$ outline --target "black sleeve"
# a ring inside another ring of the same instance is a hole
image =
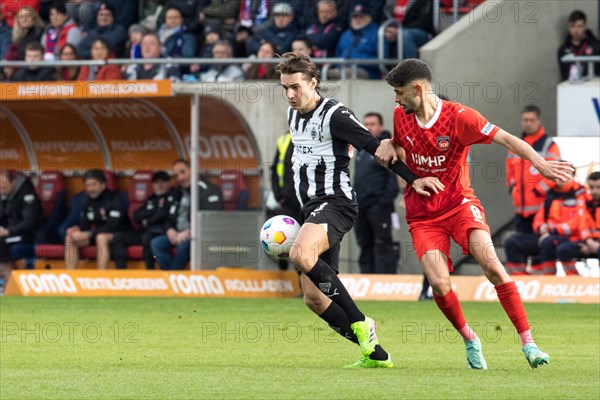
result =
[[[358,121],[358,120],[350,110],[342,106],[337,109],[331,116],[330,127],[332,137],[345,141],[349,143],[359,150],[363,149],[373,156],[379,145],[379,140],[373,136],[363,124]],[[410,185],[419,177],[412,172],[400,159],[394,164],[390,164],[389,169],[401,177]]]
[[[89,196],[86,195],[84,200],[83,200],[79,218],[79,226],[81,231],[87,231],[91,230],[91,225],[88,219],[87,218],[86,211],[89,205]]]
[[[43,221],[43,213],[40,200],[35,193],[27,193],[19,200],[22,202],[21,213],[21,217],[20,221],[13,225],[9,225],[7,228],[9,229],[11,235],[19,235],[34,232]]]
[[[155,211],[154,209],[148,209],[147,206],[152,202],[152,198],[150,198],[142,205],[134,211],[133,217],[135,221],[139,224],[141,224],[143,220],[147,220]]]

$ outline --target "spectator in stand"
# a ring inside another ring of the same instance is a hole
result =
[[[372,22],[372,18],[366,6],[358,4],[354,7],[351,14],[350,28],[342,33],[336,48],[336,57],[352,59],[378,59],[378,53],[377,55],[378,28],[376,24]],[[376,79],[381,77],[381,73],[377,65],[359,65],[357,74],[358,78],[363,78]],[[339,79],[341,75],[339,68],[331,71],[329,76],[335,79]]]
[[[131,80],[142,79],[154,79],[158,80],[165,79],[180,79],[181,73],[178,66],[170,64],[132,64],[127,67],[125,75],[126,78]],[[148,33],[142,38],[141,47],[142,58],[152,59],[155,58],[162,58],[160,40],[156,34]]]
[[[78,46],[78,54],[83,58],[88,60],[91,56],[91,44],[98,38],[102,38],[109,44],[109,48],[117,57],[121,57],[124,53],[124,47],[127,40],[127,32],[123,26],[119,25],[115,22],[115,14],[114,7],[107,3],[102,3],[97,11],[96,26],[88,31],[84,31],[84,36]]]
[[[25,54],[25,47],[31,42],[39,42],[45,26],[38,13],[32,7],[24,7],[19,9],[14,19],[14,24],[12,30],[12,42],[5,56],[6,60],[24,60]]]
[[[11,43],[12,32],[12,28],[8,25],[0,11],[0,59],[4,59],[7,53]]]
[[[85,65],[81,67],[77,80],[94,80],[98,81],[107,80],[118,80],[122,79],[121,69],[119,65],[113,64],[106,64],[101,66],[87,66]],[[105,61],[111,58],[114,58],[114,54],[110,52],[107,42],[101,38],[97,38],[92,44],[91,50],[92,60],[101,60]]]
[[[533,218],[542,205],[547,192],[554,184],[554,183],[542,177],[529,161],[522,159],[510,151],[507,153],[506,166],[507,185],[512,196],[515,215],[516,234],[523,233],[533,234]],[[547,135],[540,119],[541,113],[540,108],[534,105],[529,105],[524,108],[521,114],[521,126],[523,130],[522,139],[526,142],[544,158],[548,160],[560,160],[560,150],[552,138]]]
[[[567,275],[577,275],[578,273],[575,267],[575,261],[579,259],[590,258],[600,258],[600,172],[597,171],[590,174],[587,179],[589,192],[582,218],[580,220],[580,225],[579,230],[580,236],[578,241],[569,241],[560,244],[556,250],[557,258],[560,260]]]
[[[248,57],[247,43],[252,34],[252,29],[243,25],[239,25],[235,31],[233,38],[233,43],[232,45],[234,57],[239,58],[244,58]]]
[[[312,52],[315,57],[321,57],[334,56],[337,44],[343,28],[338,18],[336,3],[334,0],[321,0],[316,4],[317,14],[317,19],[306,31],[306,35],[312,46]]]
[[[72,226],[67,229],[65,241],[65,264],[68,269],[75,269],[79,260],[79,248],[93,245],[97,245],[97,263],[98,269],[106,269],[110,260],[110,246],[114,232],[132,232],[133,228],[127,214],[127,208],[119,192],[107,189],[104,173],[100,170],[87,170],[83,177],[87,197],[83,204],[78,226]]]
[[[398,256],[394,249],[392,234],[392,214],[394,210],[394,202],[399,192],[399,187],[396,174],[378,164],[375,159],[364,151],[359,151],[356,157],[354,183],[359,210],[358,217],[355,223],[355,231],[358,243],[361,249],[359,260],[361,273],[368,274],[395,274],[397,270]],[[385,128],[382,115],[373,111],[364,115],[363,124],[377,140],[390,139],[391,135]]]
[[[304,13],[301,25],[304,29],[309,29],[316,24],[322,23],[319,14],[319,6],[324,0],[305,0],[304,7],[308,11]],[[342,32],[347,29],[349,19],[350,5],[350,1],[346,0],[326,0],[325,3],[331,2],[335,5],[336,17]]]
[[[533,223],[534,234],[515,234],[505,241],[507,260],[506,268],[510,275],[527,275],[526,266],[528,256],[540,255],[534,258],[531,268],[530,274],[537,275],[541,274],[548,275],[556,275],[556,266],[555,262],[557,258],[556,249],[562,242],[578,240],[580,223],[585,207],[585,189],[573,180],[563,184],[558,184],[553,188],[549,190],[543,205],[535,215]]]
[[[187,32],[181,10],[173,6],[169,6],[165,13],[165,22],[160,28],[158,32],[162,47],[162,54],[167,57],[178,58],[193,58],[196,54],[197,43],[194,35]]]
[[[76,80],[79,75],[79,66],[72,66],[70,67],[58,67],[57,69],[56,80],[61,81],[72,81]],[[70,44],[66,44],[59,50],[59,60],[64,61],[73,61],[78,60],[78,56],[76,48]]]
[[[81,31],[75,22],[68,17],[64,1],[55,1],[50,8],[50,22],[41,38],[41,42],[45,50],[44,59],[52,61],[58,58],[60,49],[67,43],[77,47],[81,39]]]
[[[23,8],[27,7],[28,8],[36,11],[36,14],[40,9],[40,0],[0,0],[0,11],[5,19],[9,26],[14,27],[18,12]]]
[[[276,45],[280,52],[284,53],[291,50],[291,42],[300,34],[296,22],[294,19],[294,12],[292,6],[287,3],[277,3],[273,9],[273,21],[268,23],[260,30],[256,32],[248,41],[248,54],[256,54],[261,43],[268,41]]]
[[[436,34],[433,22],[433,0],[416,0],[412,1],[402,0],[398,0],[394,12],[394,16],[402,25],[403,49],[403,58],[418,58],[419,54],[418,50],[432,38]],[[397,33],[397,27],[393,27],[390,31],[386,38],[393,48],[396,49]]]
[[[245,74],[245,79],[250,80],[279,80],[280,74],[275,71],[275,64],[251,64]],[[263,42],[261,45],[257,54],[257,58],[262,59],[270,59],[275,58],[275,54],[277,53],[277,48],[272,42]]]
[[[176,207],[179,202],[181,195],[180,191],[171,187],[171,179],[167,172],[163,171],[156,171],[152,177],[152,183],[153,193],[143,206],[134,211],[134,220],[140,225],[141,237],[141,243],[143,247],[143,257],[147,269],[155,269],[155,261],[154,256],[150,247],[150,243],[154,238],[165,234],[165,226],[172,205]],[[126,247],[116,250],[115,246],[119,243],[116,239],[113,243],[113,251],[115,262],[117,262],[118,255],[123,254],[120,258],[124,259],[126,252]],[[127,244],[127,238],[125,238],[125,244]]]
[[[292,42],[291,51],[297,53],[301,53],[306,54],[312,57],[312,49],[309,41],[305,38],[297,38]]]
[[[207,25],[212,22],[219,22],[228,34],[232,34],[238,18],[241,2],[240,0],[211,0],[209,5],[204,9]]]
[[[49,67],[42,67],[32,64],[24,68],[22,68],[15,72],[13,80],[19,82],[29,82],[50,81],[54,81],[56,76],[56,69]],[[25,49],[25,61],[29,63],[35,63],[43,60],[43,52],[44,50],[42,46],[39,42],[29,42]]]
[[[207,71],[200,74],[200,80],[203,82],[230,82],[243,80],[244,74],[242,70],[238,65],[232,64],[213,64]],[[213,48],[213,58],[217,59],[222,58],[229,58],[233,57],[231,45],[228,41],[218,41]]]
[[[77,20],[81,28],[85,30],[91,30],[96,24],[96,15],[98,10],[103,3],[110,5],[114,10],[114,14],[117,24],[124,27],[128,27],[133,24],[139,21],[139,0],[69,0],[67,10],[72,18]]]
[[[128,31],[129,39],[126,45],[127,51],[129,58],[134,59],[138,59],[142,58],[141,49],[141,43],[143,36],[147,33],[146,29],[142,26],[138,24],[134,24],[129,27]]]
[[[190,250],[191,228],[190,224],[191,212],[191,195],[190,191],[191,181],[191,171],[189,162],[179,158],[173,164],[173,172],[177,179],[181,196],[179,202],[175,207],[171,206],[165,227],[166,233],[153,239],[150,244],[153,253],[161,269],[166,270],[183,270],[190,259]],[[212,210],[224,210],[224,203],[222,193],[220,188],[202,180],[194,180],[199,186],[199,209]],[[172,254],[173,246],[176,248],[174,258]]]
[[[223,39],[223,32],[221,22],[212,20],[211,22],[207,22],[204,30],[204,42],[199,53],[199,58],[213,58],[213,48],[215,44]],[[202,65],[198,64],[191,64],[189,69],[192,74],[196,74],[199,72],[207,72],[210,68],[210,64],[206,64]]]
[[[587,27],[587,17],[585,13],[579,10],[571,12],[568,21],[568,33],[563,44],[558,50],[558,60],[562,81],[569,79],[576,80],[583,76],[588,76],[587,63],[581,63],[581,70],[577,70],[577,65],[574,63],[565,63],[561,62],[561,58],[567,54],[571,54],[575,56],[595,56],[600,55],[600,43],[590,30]],[[600,76],[600,63],[596,63],[594,70],[595,76]]]
[[[35,258],[35,251],[34,244],[43,240],[44,232],[43,226],[44,220],[42,205],[30,180],[22,174],[14,171],[0,170],[0,278],[6,279],[10,274],[14,261],[25,258]]]
[[[190,32],[194,34],[199,34],[202,32],[205,21],[205,15],[204,10],[207,5],[211,3],[211,0],[169,0],[166,5],[166,9],[173,7],[178,8],[181,12],[188,30]]]

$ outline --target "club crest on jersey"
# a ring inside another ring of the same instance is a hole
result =
[[[437,137],[437,145],[438,149],[442,151],[446,151],[449,149],[450,145],[450,143],[449,136],[439,136],[441,137]]]

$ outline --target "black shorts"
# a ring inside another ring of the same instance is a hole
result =
[[[313,199],[306,203],[302,209],[300,217],[300,223],[303,224],[307,222],[317,224],[325,224],[326,226],[330,250],[323,253],[320,257],[337,271],[338,270],[340,243],[344,235],[351,230],[358,216],[358,206],[355,200],[350,200],[345,197],[337,195],[330,195]]]

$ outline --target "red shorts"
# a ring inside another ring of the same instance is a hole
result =
[[[447,256],[449,272],[453,271],[450,255],[450,237],[462,248],[464,254],[469,254],[468,236],[471,230],[476,229],[482,229],[490,234],[490,229],[486,223],[484,210],[480,203],[477,199],[473,199],[446,213],[434,219],[413,222],[409,224],[409,231],[412,237],[415,250],[419,261],[427,251],[434,250],[438,250]]]

